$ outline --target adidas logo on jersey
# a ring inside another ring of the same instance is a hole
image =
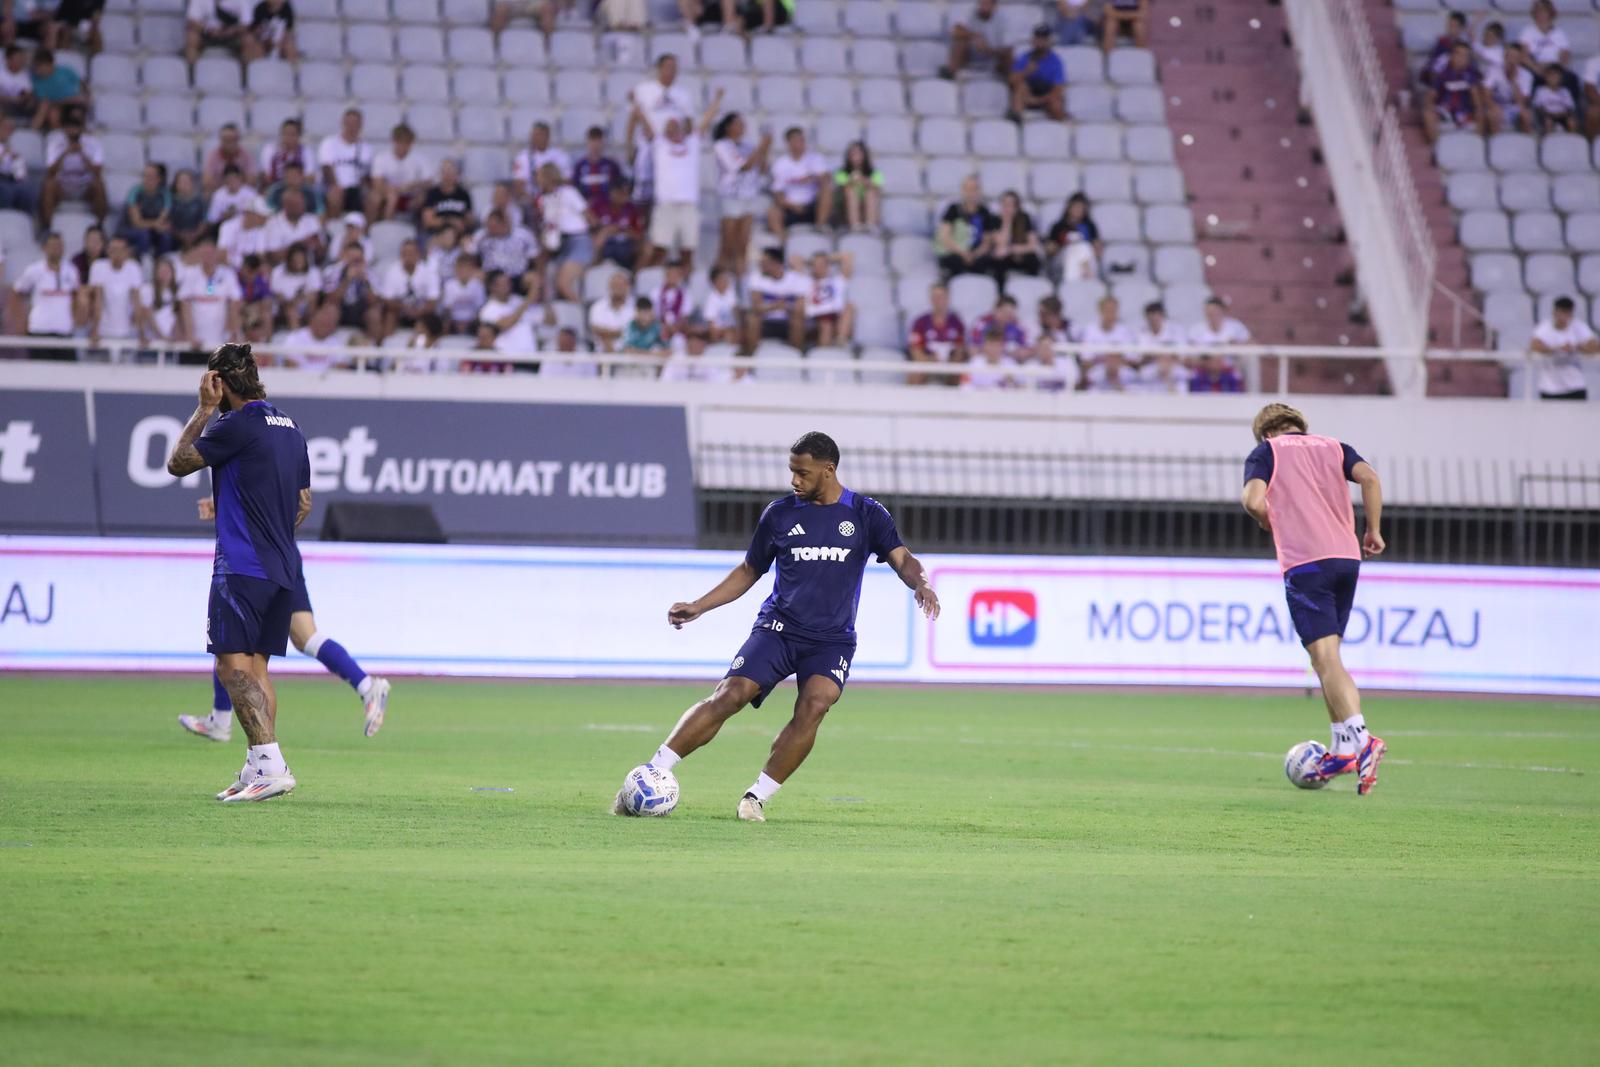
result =
[[[819,560],[845,561],[851,552],[852,548],[828,547],[816,546],[818,547],[794,547],[790,549],[792,558],[796,560],[814,561]]]
[[[788,532],[788,536],[802,536],[806,533],[800,524],[795,524]]]

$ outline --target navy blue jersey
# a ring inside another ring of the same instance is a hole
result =
[[[1269,441],[1263,440],[1255,447],[1246,459],[1244,474],[1244,482],[1259,479],[1270,485],[1275,463],[1273,452]],[[1364,460],[1350,445],[1341,442],[1343,454],[1343,470],[1346,480],[1353,480],[1353,472],[1356,465]]]
[[[761,516],[746,555],[746,562],[759,576],[777,560],[777,575],[773,590],[761,608],[755,626],[813,640],[855,640],[855,619],[867,557],[874,554],[883,563],[892,551],[903,545],[889,512],[877,501],[846,489],[837,504],[825,505],[808,502],[792,495],[770,503]]]
[[[309,488],[309,461],[305,438],[292,419],[264,400],[254,400],[213,420],[194,444],[212,472],[217,535],[214,572],[265,579],[285,588],[295,589],[301,578],[301,560],[294,534],[300,490]]]

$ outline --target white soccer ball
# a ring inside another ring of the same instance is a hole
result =
[[[1285,760],[1285,774],[1289,781],[1298,788],[1307,789],[1320,789],[1328,783],[1326,779],[1308,779],[1308,774],[1315,770],[1322,757],[1328,751],[1325,745],[1313,740],[1306,740],[1295,745],[1287,752]]]
[[[675,807],[679,798],[679,785],[674,774],[647,764],[636,767],[625,778],[622,790],[624,812],[628,815],[654,817],[668,815]]]

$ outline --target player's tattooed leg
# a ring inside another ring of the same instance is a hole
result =
[[[243,668],[232,667],[225,673],[224,682],[234,706],[235,714],[251,746],[271,744],[275,741],[272,715],[267,692],[253,673]]]

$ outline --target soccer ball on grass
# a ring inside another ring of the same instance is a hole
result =
[[[646,763],[631,770],[626,777],[622,789],[623,810],[626,815],[655,817],[668,815],[675,807],[679,798],[679,784],[673,774]]]
[[[1326,746],[1314,740],[1307,740],[1294,745],[1285,756],[1285,774],[1289,781],[1298,788],[1307,789],[1319,789],[1327,784],[1327,779],[1308,779],[1308,774],[1315,770],[1327,750]]]

